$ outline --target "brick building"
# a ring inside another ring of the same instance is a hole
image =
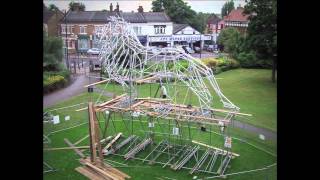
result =
[[[237,7],[237,9],[232,10],[228,15],[223,18],[224,28],[231,27],[237,28],[241,33],[246,33],[246,32],[248,25],[249,21],[248,19],[249,15],[247,15],[243,14],[244,10],[244,8],[239,5],[239,7]]]
[[[60,20],[63,18],[64,14],[59,10],[52,11],[48,10],[46,6],[44,4],[43,7],[43,29],[47,34],[49,36],[57,36],[59,35],[60,25]]]

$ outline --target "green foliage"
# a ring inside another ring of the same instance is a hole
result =
[[[54,4],[50,4],[48,8],[50,11],[56,11],[60,9],[55,5]]]
[[[43,69],[46,71],[56,71],[61,70],[60,65],[58,65],[62,62],[63,54],[63,48],[62,50],[63,43],[61,38],[59,37],[49,37],[45,34],[47,33],[43,33]]]
[[[44,73],[43,76],[43,92],[45,93],[52,92],[52,91],[60,88],[65,86],[68,82],[68,81],[64,76],[60,75],[56,75],[52,73]]]
[[[156,1],[152,1],[152,11],[155,12],[163,12],[164,11],[163,6],[163,0],[154,0]]]
[[[239,68],[240,66],[239,62],[236,61],[236,60],[229,58],[224,57],[222,58],[217,58],[219,59],[213,58],[206,58],[202,59],[202,62],[207,66],[213,70],[215,74],[218,74],[224,71],[226,71],[232,69]]]
[[[226,16],[234,9],[235,9],[233,0],[229,1],[227,1],[223,6],[221,10],[221,15],[222,17]]]
[[[268,59],[272,60],[277,53],[277,0],[250,0],[245,6],[245,13],[250,15],[250,22],[248,26],[248,38],[249,44],[251,49],[255,51],[258,58],[261,59]]]
[[[241,49],[242,41],[243,43],[243,38],[239,31],[236,28],[232,28],[231,27],[223,29],[218,37],[217,43],[220,45],[222,45],[224,47],[224,51],[229,53],[234,57]]]
[[[73,11],[75,10],[75,5],[78,4],[73,1],[72,0],[69,4],[69,8],[72,12]],[[80,3],[79,8],[80,11],[85,11],[85,5],[82,3]]]
[[[193,10],[191,8],[187,3],[182,0],[174,0],[176,1],[168,0],[155,0],[153,1],[152,2],[152,11],[155,12],[164,12],[170,17],[173,22],[178,23],[187,23],[200,32],[203,33],[205,29],[207,20],[210,15],[209,13],[203,13],[201,12],[197,13]]]

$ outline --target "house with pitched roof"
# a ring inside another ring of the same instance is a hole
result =
[[[233,27],[237,29],[242,33],[246,33],[247,28],[249,23],[249,18],[248,20],[249,15],[244,14],[244,8],[239,5],[237,8],[237,9],[232,10],[228,15],[223,18],[223,23],[225,28],[229,27]]]

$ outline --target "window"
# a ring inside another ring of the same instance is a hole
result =
[[[64,33],[65,33],[65,27],[61,26],[61,32]]]
[[[166,26],[164,25],[156,25],[154,26],[155,30],[155,34],[165,34],[165,30]]]
[[[80,26],[80,34],[85,34],[86,32],[86,27],[82,26]]]
[[[73,45],[72,41],[69,41],[69,48],[72,48],[73,46]]]
[[[135,26],[134,25],[133,29],[136,34],[136,35],[140,35],[141,33],[141,27]]]
[[[69,26],[67,26],[67,33],[70,34],[71,32],[71,27]]]
[[[68,25],[66,28],[66,25],[61,25],[61,31],[64,35],[66,33],[66,29],[68,34],[74,33],[73,32],[73,27]]]

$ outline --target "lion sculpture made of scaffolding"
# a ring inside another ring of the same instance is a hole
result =
[[[156,76],[160,82],[167,86],[169,86],[171,80],[176,79],[182,82],[190,91],[196,95],[199,101],[201,112],[205,112],[206,109],[210,109],[213,105],[213,93],[216,93],[224,107],[235,112],[238,112],[240,108],[235,105],[221,92],[212,70],[208,67],[200,60],[174,47],[156,48],[142,45],[129,23],[122,18],[112,16],[104,26],[96,32],[101,48],[99,59],[102,64],[102,68],[109,78],[121,84],[123,88],[131,91],[134,97],[136,94],[136,89],[133,85],[132,81],[150,76]],[[181,65],[181,61],[187,62],[188,66],[187,68]],[[168,99],[172,99],[172,97],[168,97]]]

